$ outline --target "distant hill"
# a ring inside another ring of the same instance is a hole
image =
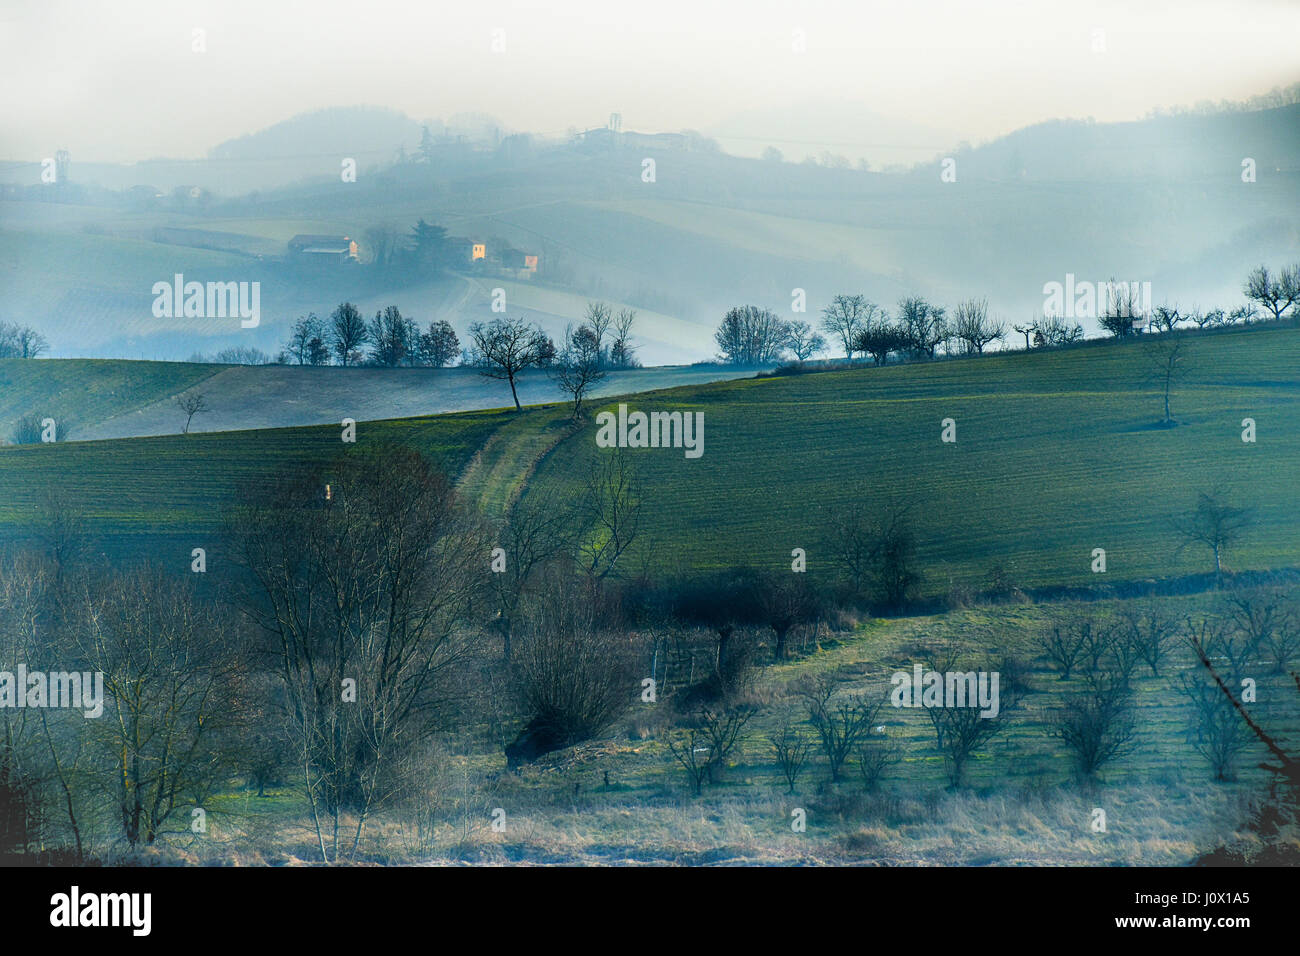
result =
[[[992,180],[1112,182],[1117,177],[1151,182],[1154,188],[1168,189],[1170,185],[1190,181],[1210,183],[1234,178],[1240,184],[1243,160],[1249,158],[1255,161],[1257,179],[1300,172],[1300,103],[1271,109],[1152,117],[1139,121],[1120,123],[1056,120],[1021,129],[985,145],[953,152],[961,174]]]
[[[58,356],[186,358],[194,352],[247,344],[274,353],[297,315],[328,312],[344,299],[360,300],[368,311],[393,303],[421,323],[444,317],[463,334],[471,322],[491,317],[493,289],[507,289],[508,305],[556,332],[580,318],[588,299],[603,299],[642,311],[643,360],[674,365],[711,357],[711,333],[729,306],[752,302],[788,315],[801,289],[811,321],[837,293],[859,292],[888,307],[912,293],[950,305],[968,296],[987,297],[993,312],[1014,323],[1042,311],[1044,284],[1066,279],[1150,281],[1153,302],[1229,309],[1241,303],[1242,277],[1261,262],[1275,267],[1300,259],[1300,167],[1300,104],[1271,109],[1162,117],[1121,124],[1045,123],[972,149],[954,150],[956,180],[945,182],[937,161],[897,174],[732,156],[709,148],[675,148],[672,140],[608,137],[573,143],[546,142],[522,135],[475,142],[441,138],[430,162],[391,163],[391,140],[418,125],[392,111],[328,111],[296,119],[220,148],[226,156],[188,165],[184,174],[197,184],[272,166],[300,181],[236,197],[183,192],[136,204],[114,196],[80,204],[22,199],[0,202],[0,275],[9,316],[42,329]],[[527,284],[482,271],[458,276],[377,276],[367,268],[303,274],[277,261],[295,233],[348,234],[369,258],[368,230],[385,225],[404,237],[419,217],[444,226],[454,236],[539,254],[542,270]],[[242,331],[237,324],[153,317],[150,289],[178,272],[200,281],[259,281],[264,319],[256,330]],[[368,158],[345,134],[353,119],[384,158]],[[341,181],[339,150],[360,152],[357,182]],[[464,117],[455,122],[486,131],[492,118]],[[1241,161],[1255,159],[1256,182],[1243,182]],[[301,132],[305,159],[287,156]],[[647,158],[656,163],[653,180],[642,179]]]
[[[298,115],[267,128],[217,145],[209,151],[209,158],[216,161],[280,159],[331,154],[341,157],[363,155],[369,158],[381,157],[389,162],[401,146],[411,151],[419,147],[422,125],[399,111],[375,107],[362,106],[333,108]]]

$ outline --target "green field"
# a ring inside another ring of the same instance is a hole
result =
[[[872,512],[892,502],[913,504],[926,594],[941,595],[954,583],[977,587],[995,562],[1006,566],[1018,586],[1076,586],[1208,571],[1208,552],[1184,549],[1170,522],[1193,505],[1198,492],[1227,482],[1237,503],[1256,509],[1255,525],[1226,561],[1233,571],[1300,566],[1296,482],[1300,451],[1300,333],[1278,329],[1189,338],[1185,376],[1172,395],[1177,428],[1160,429],[1161,400],[1147,379],[1143,346],[1098,344],[1068,350],[688,386],[626,398],[632,409],[703,411],[706,452],[693,461],[674,449],[632,450],[641,483],[647,560],[662,569],[713,568],[742,563],[775,568],[787,566],[792,548],[806,549],[812,573],[828,571],[827,545],[835,514],[850,506]],[[338,428],[333,426],[4,449],[0,453],[0,522],[21,534],[40,492],[58,489],[88,508],[95,531],[111,538],[150,530],[171,535],[215,530],[222,503],[249,481],[300,460],[321,460],[338,450]],[[457,476],[480,446],[491,459],[468,476],[467,491],[489,514],[536,486],[577,494],[597,455],[593,421],[567,435],[557,430],[567,411],[542,405],[517,416],[501,412],[467,413],[362,425],[358,442],[408,440],[436,455]],[[1091,572],[1093,548],[1107,550],[1106,576]],[[1241,441],[1241,420],[1256,419],[1258,442]],[[955,419],[957,442],[940,442],[941,420]],[[592,411],[616,404],[603,399]]]
[[[1207,570],[1205,553],[1179,550],[1170,520],[1193,505],[1198,491],[1227,481],[1242,504],[1257,509],[1255,528],[1229,563],[1236,569],[1298,565],[1296,477],[1300,456],[1300,335],[1291,329],[1190,339],[1185,379],[1173,392],[1174,429],[1152,428],[1162,416],[1161,398],[1146,381],[1142,345],[1097,345],[1058,352],[993,356],[975,360],[731,382],[630,402],[632,409],[703,411],[706,451],[698,460],[686,460],[680,450],[635,451],[658,564],[684,568],[749,563],[776,568],[787,566],[791,548],[804,547],[815,572],[835,510],[857,506],[871,511],[891,501],[913,503],[930,592],[942,593],[950,581],[977,584],[993,562],[1006,564],[1021,585],[1095,585],[1103,578],[1090,570],[1092,549],[1105,548],[1111,578],[1136,579]],[[579,481],[597,452],[589,430],[566,441],[539,469],[536,482],[564,485]],[[1255,418],[1260,436],[1256,444],[1242,443],[1241,420]],[[941,443],[941,420],[955,419],[957,442]]]
[[[0,358],[0,435],[7,439],[16,421],[26,415],[35,414],[69,424],[72,439],[78,438],[77,427],[100,422],[111,417],[128,413],[181,392],[212,377],[222,370],[222,366],[179,363],[107,360],[36,361]]]

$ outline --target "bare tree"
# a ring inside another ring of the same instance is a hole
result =
[[[323,340],[325,333],[324,325],[314,312],[305,316],[301,316],[292,327],[286,349],[290,357],[299,365],[315,364],[312,360],[312,340]]]
[[[890,767],[900,762],[902,758],[901,750],[897,743],[885,733],[869,728],[859,744],[857,750],[859,774],[866,792],[874,792]]]
[[[774,572],[762,575],[756,596],[761,618],[766,625],[772,629],[775,640],[773,656],[777,662],[784,660],[788,635],[793,628],[813,620],[819,612],[818,602],[805,574],[790,572]]]
[[[788,324],[771,311],[757,306],[748,305],[731,309],[725,315],[714,336],[722,360],[730,364],[743,365],[754,365],[777,361],[788,342]]]
[[[390,223],[380,223],[366,229],[364,235],[369,250],[371,262],[380,269],[385,269],[390,265],[401,246],[402,236],[398,229]]]
[[[1251,509],[1233,506],[1228,501],[1226,488],[1217,487],[1209,492],[1198,492],[1196,507],[1191,511],[1175,519],[1173,523],[1176,531],[1183,537],[1185,544],[1198,544],[1208,547],[1212,552],[1216,577],[1221,578],[1223,554],[1242,537],[1253,522],[1253,514]]]
[[[175,403],[180,410],[186,414],[186,421],[183,430],[183,434],[187,434],[193,418],[196,414],[205,413],[211,410],[203,394],[191,391],[182,394],[176,397]]]
[[[419,335],[418,346],[419,364],[434,368],[442,368],[450,364],[459,355],[460,343],[454,329],[445,319],[430,323],[426,331]]]
[[[913,296],[900,300],[896,313],[898,321],[908,340],[908,348],[918,357],[933,358],[939,347],[952,336],[945,318],[945,309],[931,304],[924,298]]]
[[[489,577],[496,613],[495,623],[503,638],[503,657],[508,662],[511,657],[512,637],[517,616],[522,602],[537,584],[541,573],[549,563],[563,557],[573,546],[572,510],[545,491],[534,490],[517,500],[510,509],[498,532],[497,541],[503,552],[504,569],[492,572]]]
[[[1287,753],[1276,738],[1269,734],[1257,723],[1220,674],[1213,663],[1207,649],[1195,634],[1189,642],[1199,662],[1206,670],[1217,688],[1226,698],[1259,742],[1263,744],[1275,760],[1274,764],[1261,763],[1259,767],[1272,773],[1290,788],[1293,802],[1300,791],[1300,758]],[[1298,691],[1300,691],[1300,675],[1293,675]]]
[[[705,780],[714,784],[727,765],[731,755],[745,737],[745,729],[754,713],[752,708],[738,707],[727,710],[706,707],[700,711],[693,724],[686,731],[669,736],[667,740],[669,751],[687,774],[694,793],[700,795]]]
[[[641,534],[641,500],[637,475],[629,455],[621,448],[602,455],[589,474],[583,506],[588,525],[588,532],[579,549],[584,568],[589,575],[603,579],[614,573],[620,559]]]
[[[1159,668],[1167,657],[1180,627],[1174,617],[1164,611],[1153,601],[1140,606],[1127,608],[1121,615],[1121,624],[1140,658],[1150,669],[1153,677],[1159,677]]]
[[[968,763],[986,744],[1008,727],[1007,716],[1019,703],[1028,687],[1021,679],[1000,680],[997,716],[983,717],[981,708],[974,706],[934,706],[926,708],[926,714],[935,732],[937,748],[943,757],[946,775],[953,790],[963,785]],[[1011,661],[1007,657],[987,657],[975,668],[960,665],[960,653],[957,647],[948,647],[939,653],[931,666],[936,672],[966,674],[975,677],[979,670],[999,671]]]
[[[711,749],[707,744],[707,736],[699,726],[691,726],[684,731],[668,735],[666,742],[670,753],[687,774],[693,794],[700,795],[711,768]]]
[[[1106,764],[1131,751],[1137,733],[1129,684],[1122,676],[1109,672],[1095,672],[1086,675],[1084,689],[1073,694],[1054,715],[1049,726],[1050,735],[1062,741],[1070,750],[1078,773],[1085,778],[1093,777]]]
[[[751,569],[746,567],[734,567],[707,574],[696,574],[672,587],[671,612],[682,623],[708,628],[716,636],[711,662],[712,676],[707,688],[710,697],[734,698],[742,690],[750,663],[748,648],[736,639],[739,628],[760,623],[761,612],[757,596],[760,588],[758,575]]]
[[[865,324],[855,339],[855,350],[871,356],[877,366],[883,366],[891,353],[902,352],[909,347],[910,340],[905,330],[895,323],[889,321],[882,311],[879,317]]]
[[[527,368],[545,366],[554,351],[541,329],[530,325],[522,318],[513,320],[497,319],[488,324],[474,323],[469,330],[476,349],[485,363],[479,370],[485,377],[508,380],[517,412],[523,410],[517,394],[516,382],[519,374]]]
[[[397,307],[389,305],[377,313],[367,326],[366,339],[370,346],[370,360],[372,364],[390,368],[412,363],[419,353],[419,329],[413,321],[405,318]]]
[[[1236,766],[1240,756],[1249,746],[1253,738],[1248,727],[1240,720],[1232,704],[1208,678],[1199,680],[1187,674],[1182,674],[1177,685],[1191,706],[1188,734],[1192,746],[1206,761],[1216,781],[1230,782],[1237,778]]]
[[[1177,306],[1171,306],[1167,304],[1163,304],[1152,310],[1150,324],[1152,329],[1158,332],[1168,334],[1176,331],[1179,324],[1190,320],[1190,316],[1186,316],[1181,313]]]
[[[825,350],[826,346],[825,338],[814,330],[809,323],[801,321],[792,321],[787,324],[788,339],[787,347],[801,363],[816,354]]]
[[[30,326],[21,326],[0,321],[0,358],[21,358],[25,359],[36,358],[48,350],[48,343],[44,336]]]
[[[1180,336],[1171,334],[1153,340],[1146,344],[1144,352],[1149,370],[1148,381],[1153,381],[1163,391],[1164,411],[1163,424],[1167,426],[1174,424],[1170,409],[1170,399],[1173,388],[1185,370],[1183,362],[1186,357],[1185,343]]]
[[[846,357],[852,361],[853,353],[857,348],[857,339],[862,330],[879,316],[879,307],[868,300],[862,295],[836,295],[830,304],[822,310],[823,319],[822,328],[827,334],[839,339],[844,349]]]
[[[1100,290],[1106,297],[1099,320],[1099,325],[1117,339],[1123,339],[1140,333],[1142,319],[1136,283],[1116,282],[1113,278]]]
[[[1249,274],[1243,286],[1243,291],[1247,298],[1257,303],[1272,314],[1275,321],[1280,319],[1300,298],[1300,262],[1272,274],[1265,265],[1261,265]]]
[[[343,302],[331,313],[328,330],[330,344],[340,364],[344,366],[356,364],[360,357],[360,349],[368,340],[367,324],[359,309],[350,302]]]
[[[550,365],[548,371],[553,381],[569,398],[572,403],[572,420],[577,421],[581,415],[583,401],[589,390],[605,378],[606,373],[602,359],[597,335],[590,327],[583,325],[575,331],[571,326],[566,329],[564,343],[555,362]]]
[[[1278,593],[1260,590],[1231,593],[1226,599],[1228,620],[1245,636],[1253,653],[1266,657],[1272,663],[1272,674],[1284,674],[1300,648],[1300,631],[1293,606]]]
[[[265,636],[265,649],[277,675],[281,705],[294,743],[301,790],[311,814],[322,859],[328,862],[355,855],[370,816],[395,796],[399,756],[432,734],[461,698],[454,677],[468,650],[465,631],[482,590],[489,543],[479,524],[458,507],[451,484],[412,449],[398,446],[376,446],[347,454],[322,470],[317,465],[282,479],[267,491],[254,493],[228,516],[231,550],[246,572],[234,599]],[[342,832],[345,813],[354,818],[349,841]],[[332,492],[327,500],[321,492],[328,481]]]
[[[848,696],[835,700],[838,687],[844,676],[840,669],[806,679],[798,688],[828,764],[831,780],[839,781],[845,763],[874,724],[884,703],[883,699],[871,703],[865,696]]]
[[[812,749],[812,742],[787,721],[779,732],[769,736],[779,769],[787,784],[787,793],[794,794],[797,781],[806,765]]]
[[[1083,329],[1077,322],[1072,324],[1062,317],[1056,316],[1043,316],[1036,320],[1029,329],[1033,334],[1034,348],[1050,348],[1068,345],[1081,341],[1084,337]]]
[[[991,343],[1002,340],[1006,333],[1005,323],[989,319],[987,299],[969,299],[957,305],[954,310],[952,328],[953,336],[962,343],[967,354],[980,354]]]
[[[124,573],[108,572],[79,590],[74,639],[89,672],[103,672],[106,718],[91,723],[100,760],[95,763],[99,786],[111,796],[121,833],[131,847],[152,844],[183,811],[183,826],[188,829],[190,807],[202,806],[228,783],[234,767],[232,747],[240,716],[241,664],[245,654],[232,621],[213,606],[200,609],[192,583],[166,575],[156,567]]]
[[[639,364],[635,356],[635,347],[630,344],[631,331],[637,315],[635,310],[623,308],[619,310],[614,320],[614,341],[610,348],[610,364],[616,368],[630,368],[635,367]]]
[[[506,748],[507,761],[513,767],[549,752],[586,740],[606,729],[632,703],[635,682],[632,665],[635,658],[630,638],[618,632],[612,606],[594,579],[576,579],[558,569],[546,576],[545,585],[531,602],[512,657],[512,676],[526,724],[516,740]]]
[[[589,302],[584,316],[584,324],[591,332],[595,340],[595,347],[598,363],[606,358],[605,345],[605,338],[611,326],[615,320],[612,308],[604,302]]]

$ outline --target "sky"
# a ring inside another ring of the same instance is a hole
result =
[[[492,114],[510,128],[544,134],[604,124],[612,111],[622,113],[624,128],[648,131],[711,128],[743,114],[760,114],[758,138],[784,139],[781,119],[816,106],[827,116],[810,135],[850,146],[862,132],[837,127],[836,114],[864,110],[941,132],[949,141],[981,141],[1051,118],[1137,119],[1154,108],[1247,97],[1296,82],[1300,3],[1293,0],[1058,2],[1051,0],[880,0],[781,2],[770,0],[547,0],[541,2],[374,0],[258,0],[70,2],[66,0],[0,0],[0,159],[30,160],[64,147],[80,161],[127,162],[156,157],[196,158],[214,145],[308,111],[334,106],[373,105],[398,109],[419,120],[473,112]]]

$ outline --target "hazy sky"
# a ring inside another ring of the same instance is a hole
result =
[[[978,141],[1054,116],[1135,119],[1153,107],[1246,97],[1297,80],[1300,4],[1293,0],[1054,2],[1050,0],[860,0],[856,2],[695,0],[551,0],[541,3],[356,0],[259,0],[66,2],[62,0],[0,0],[0,158],[29,160],[65,147],[80,161],[202,156],[211,146],[311,109],[354,104],[388,105],[421,120],[464,112],[490,112],[511,128],[552,133],[604,123],[611,111],[621,112],[628,130],[702,129],[747,111],[841,102],[936,128],[956,139]],[[827,141],[854,143],[859,131],[827,126]],[[194,29],[205,30],[206,52],[194,52]],[[492,52],[495,30],[504,31],[504,51]],[[782,139],[779,120],[772,120],[771,138]],[[800,30],[807,50],[794,52]]]

